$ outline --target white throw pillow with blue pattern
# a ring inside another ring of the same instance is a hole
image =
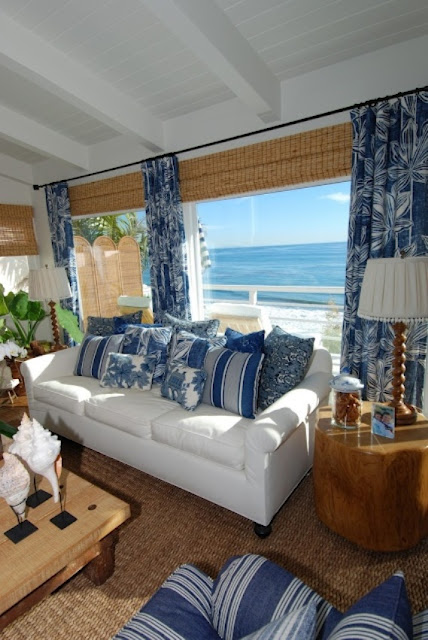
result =
[[[167,368],[161,388],[161,393],[164,397],[177,402],[185,409],[190,411],[195,409],[201,403],[206,377],[206,372],[202,369],[191,368],[179,362],[171,362]]]
[[[151,389],[152,385],[153,375],[157,360],[157,355],[135,355],[119,353],[110,353],[108,357],[106,369],[100,382],[100,386],[104,387],[137,389],[145,391]]]

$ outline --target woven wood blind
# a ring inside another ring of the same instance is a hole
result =
[[[38,249],[33,226],[33,210],[31,206],[6,204],[0,204],[0,256],[4,257],[9,256],[19,256],[38,255]]]
[[[352,127],[351,122],[309,131],[184,161],[179,163],[182,202],[191,202],[277,188],[347,176],[351,173]],[[79,215],[141,209],[145,207],[142,175],[141,171],[71,187],[69,189],[72,216]]]
[[[181,193],[183,202],[205,200],[253,191],[270,189],[346,176],[351,173],[352,131],[351,122],[309,131],[185,161],[180,162],[180,173]]]
[[[74,216],[129,210],[129,211],[144,208],[144,197],[143,180],[141,171],[79,185],[69,187],[69,192],[71,211],[71,215]]]

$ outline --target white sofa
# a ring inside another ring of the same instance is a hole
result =
[[[271,532],[271,520],[294,489],[312,466],[314,433],[318,405],[327,401],[332,367],[330,354],[323,348],[315,348],[305,379],[301,383],[251,420],[206,404],[200,404],[194,412],[187,412],[174,402],[161,397],[159,386],[154,386],[151,391],[100,388],[99,379],[72,375],[79,346],[27,360],[22,366],[28,398],[30,415],[52,431],[213,502],[254,521],[256,533],[262,537]]]

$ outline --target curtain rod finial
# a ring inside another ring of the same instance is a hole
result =
[[[39,191],[39,185],[33,185],[33,190],[37,191],[38,189]]]

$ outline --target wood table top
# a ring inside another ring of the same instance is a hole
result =
[[[27,507],[26,517],[39,529],[15,545],[3,533],[17,524],[16,516],[4,500],[0,498],[0,565],[1,569],[0,594],[0,614],[7,610],[82,554],[95,543],[105,537],[130,517],[130,508],[128,504],[69,471],[63,468],[60,480],[61,492],[65,501],[65,509],[78,519],[65,529],[61,530],[51,523],[50,519],[60,512],[60,505],[51,498],[34,509]],[[51,488],[46,479],[37,476],[38,488],[52,493]]]
[[[396,426],[394,440],[371,433],[371,402],[363,402],[361,426],[353,429],[345,429],[331,424],[331,407],[322,407],[319,411],[319,420],[316,428],[321,431],[323,435],[332,439],[340,446],[357,449],[362,453],[386,455],[398,451],[419,449],[424,450],[428,448],[428,420],[423,414],[419,414],[415,424],[407,426]]]

